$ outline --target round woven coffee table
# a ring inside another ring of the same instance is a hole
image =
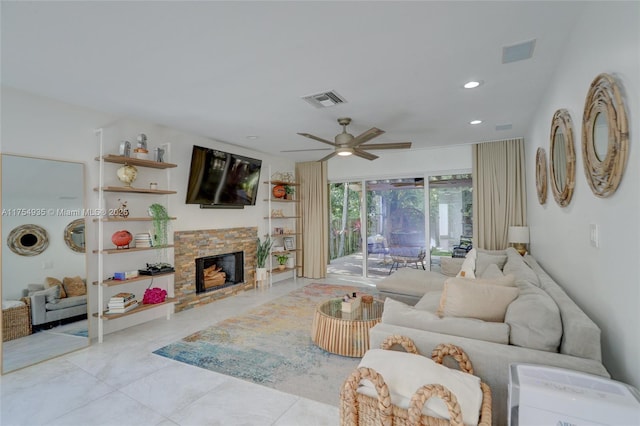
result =
[[[341,312],[342,299],[330,299],[318,305],[315,314],[312,329],[312,341],[321,348],[329,352],[350,357],[362,357],[369,348],[369,329],[381,321],[384,303],[375,299],[372,303],[363,303],[351,313]]]

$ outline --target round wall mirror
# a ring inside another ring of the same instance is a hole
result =
[[[587,180],[594,194],[599,197],[606,197],[614,193],[619,185],[626,166],[628,151],[628,126],[625,108],[617,85],[613,77],[607,74],[600,74],[592,83],[586,99],[583,117],[582,146],[583,163]]]
[[[550,177],[552,192],[557,203],[562,207],[567,206],[571,200],[575,183],[575,154],[573,138],[573,128],[570,115],[566,109],[561,109],[556,111],[553,117],[551,129],[550,144],[551,160],[550,169]]]
[[[65,228],[64,233],[64,238],[65,242],[70,249],[76,252],[83,253],[85,252],[85,224],[84,219],[77,219],[68,224]]]
[[[43,252],[49,246],[48,234],[46,230],[39,226],[31,224],[17,226],[10,233],[7,240],[7,244],[11,251],[22,256],[34,256]]]
[[[542,148],[538,148],[536,154],[536,185],[538,200],[541,205],[543,205],[546,203],[547,195],[547,163],[545,150]]]

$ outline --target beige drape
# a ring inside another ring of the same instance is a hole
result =
[[[473,146],[473,215],[474,231],[473,239],[475,247],[494,250],[507,248],[508,243],[508,226],[526,226],[526,202],[524,148],[524,139],[515,139],[482,143]]]
[[[328,191],[327,168],[326,162],[314,162],[296,163],[296,179],[300,183],[299,194],[298,229],[302,234],[302,243],[303,251],[301,276],[309,278],[326,278],[326,271],[328,247]]]

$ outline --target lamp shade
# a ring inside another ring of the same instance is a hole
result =
[[[508,241],[511,243],[529,243],[529,228],[526,226],[510,226],[508,234]]]

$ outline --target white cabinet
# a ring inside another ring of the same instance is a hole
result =
[[[103,133],[101,129],[96,132],[99,146],[99,155],[96,159],[99,163],[99,186],[93,189],[98,192],[98,205],[93,219],[98,229],[97,248],[92,251],[98,258],[96,280],[92,282],[98,289],[97,306],[92,307],[93,316],[98,318],[98,341],[102,342],[107,329],[116,330],[160,317],[165,316],[169,319],[174,310],[174,272],[155,273],[122,280],[114,280],[115,274],[146,269],[149,264],[167,263],[173,265],[173,240],[169,232],[167,244],[160,246],[152,241],[144,243],[141,237],[147,234],[153,235],[153,220],[149,213],[149,205],[156,203],[168,208],[168,197],[177,192],[170,189],[169,170],[178,166],[173,164],[104,153]],[[107,306],[110,298],[120,292],[135,294],[138,306],[124,313],[107,313]],[[156,287],[166,290],[167,298],[163,303],[149,304],[142,303],[145,290],[150,287]],[[117,177],[118,169],[125,165],[134,166],[137,170],[136,179],[128,185],[121,183]],[[127,231],[134,239],[127,247],[116,247],[111,237],[118,231]],[[109,148],[113,150],[117,149],[117,142],[109,143]],[[119,324],[106,326],[111,320]],[[135,235],[139,236],[137,246],[135,246]]]

